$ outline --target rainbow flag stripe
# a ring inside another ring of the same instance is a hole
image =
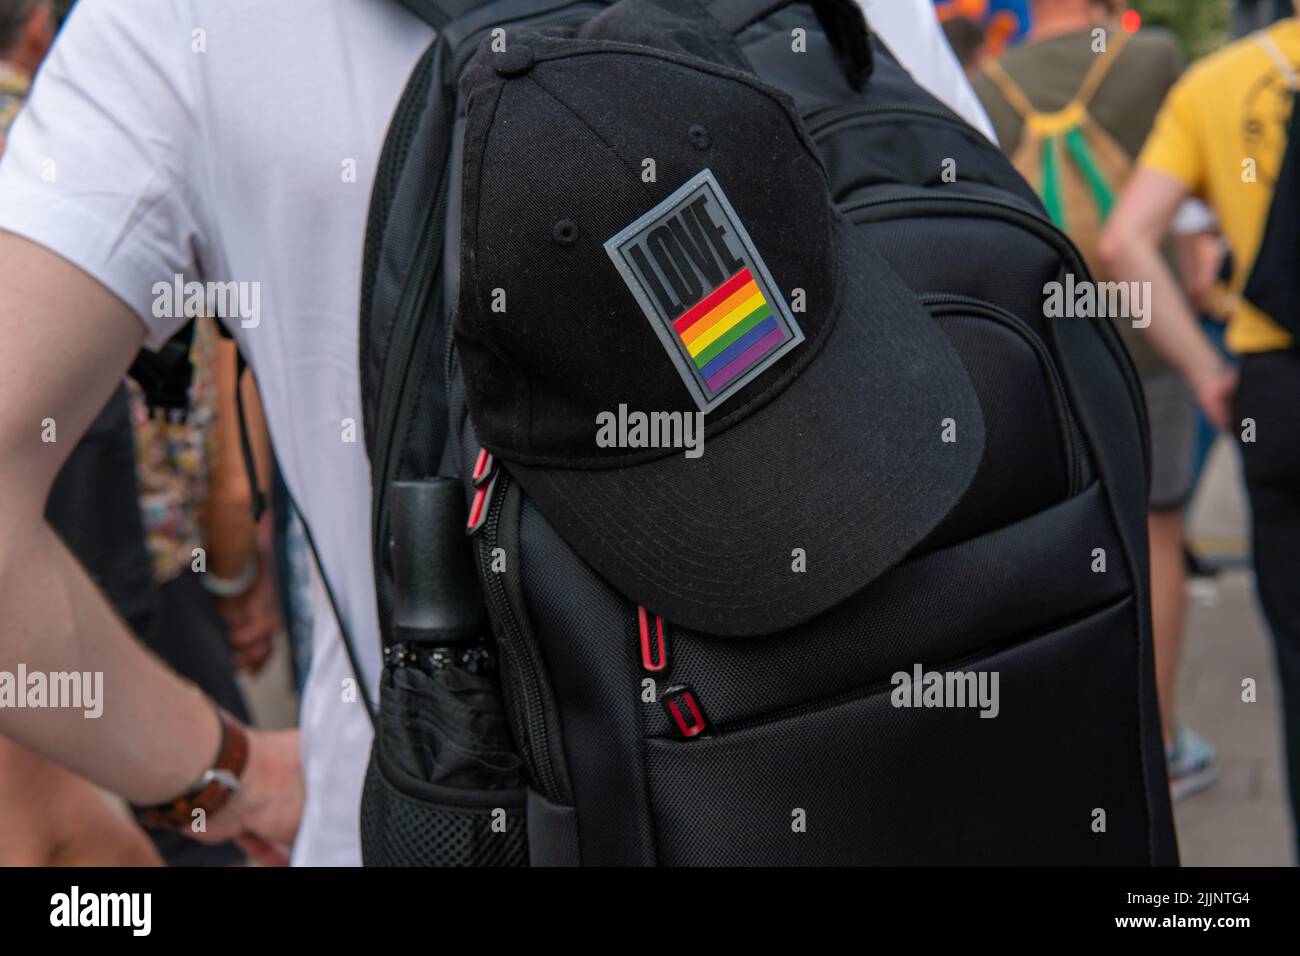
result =
[[[716,392],[759,362],[785,340],[786,334],[747,267],[741,270],[674,321],[674,328],[710,390]]]

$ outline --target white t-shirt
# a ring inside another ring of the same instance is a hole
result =
[[[942,31],[932,0],[858,0],[872,29],[919,84],[996,144],[996,135],[989,119]]]
[[[361,433],[357,345],[360,268],[369,195],[387,123],[415,61],[432,38],[432,31],[391,0],[79,0],[35,84],[31,99],[13,127],[0,168],[0,226],[51,248],[107,286],[139,314],[155,347],[167,339],[185,319],[157,316],[155,284],[182,280],[249,283],[240,302],[258,307],[255,328],[230,323],[257,377],[283,475],[310,526],[373,691],[377,681],[379,640],[371,564],[369,469]],[[307,803],[293,858],[298,865],[359,864],[358,806],[371,733],[361,702],[344,700],[350,670],[328,603],[316,584],[312,665],[300,715]],[[901,59],[916,51],[885,17],[874,25]],[[959,71],[959,86],[939,90],[950,103],[970,91]]]
[[[133,307],[149,329],[148,344],[163,343],[185,319],[154,317],[155,283],[174,279],[258,282],[259,325],[251,329],[230,323],[256,375],[283,474],[312,531],[373,690],[377,683],[378,643],[369,531],[369,470],[361,428],[357,349],[360,268],[369,195],[387,123],[414,64],[433,32],[391,0],[80,0],[66,23],[0,159],[0,226],[40,242],[84,269]],[[331,612],[317,584],[312,664],[300,715],[307,804],[293,859],[300,864],[359,864],[358,807],[371,736],[362,703],[344,701],[343,682],[352,676]]]

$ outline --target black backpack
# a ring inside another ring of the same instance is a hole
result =
[[[996,147],[919,87],[867,30],[853,1],[717,0],[703,8],[682,0],[626,0],[604,16],[621,19],[632,42],[653,43],[656,28],[693,36],[706,15],[761,80],[792,95],[821,154],[835,200],[938,320],[967,367],[987,424],[983,461],[964,497],[922,544],[849,599],[798,628],[739,639],[686,630],[621,596],[554,531],[543,512],[475,440],[449,324],[458,284],[459,169],[463,114],[456,83],[493,27],[522,25],[567,34],[608,8],[591,0],[502,0],[468,9],[408,0],[440,33],[415,70],[393,118],[377,176],[365,246],[360,352],[366,440],[373,473],[373,545],[385,666],[360,823],[365,864],[1176,864],[1152,664],[1145,532],[1147,444],[1143,402],[1132,365],[1108,320],[1044,320],[1044,285],[1088,269]],[[931,672],[998,671],[1006,694],[993,721],[970,709],[924,708],[894,706],[894,676],[922,661]],[[805,31],[806,53],[792,52],[794,30]]]

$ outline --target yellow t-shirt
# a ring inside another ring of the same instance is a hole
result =
[[[1241,294],[1257,255],[1285,146],[1293,96],[1276,64],[1254,37],[1245,37],[1193,65],[1169,92],[1140,156],[1139,165],[1174,177],[1214,208],[1234,256],[1235,268],[1230,290],[1235,297]],[[1232,352],[1243,353],[1268,351],[1290,347],[1292,338],[1269,317],[1245,301],[1240,300],[1228,322],[1227,343]],[[1288,17],[1266,30],[1290,64],[1300,64],[1300,20]]]

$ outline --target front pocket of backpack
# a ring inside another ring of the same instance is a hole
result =
[[[897,678],[771,716],[712,728],[711,735],[686,741],[661,736],[646,740],[645,762],[660,863],[669,865],[1052,864],[1132,864],[1146,862],[1147,811],[1140,782],[1137,635],[1132,598],[1126,597],[1076,620],[976,658],[947,664],[924,662],[924,672],[968,675],[929,693]]]
[[[1032,637],[1093,613],[1132,593],[1132,582],[1110,517],[1103,487],[1095,483],[1083,493],[1005,528],[904,562],[828,612],[792,631],[746,637],[721,637],[696,633],[667,622],[672,684],[691,687],[707,718],[716,725],[735,724],[882,683],[898,668],[965,660]],[[661,707],[646,713],[646,736],[672,737],[675,724]]]

